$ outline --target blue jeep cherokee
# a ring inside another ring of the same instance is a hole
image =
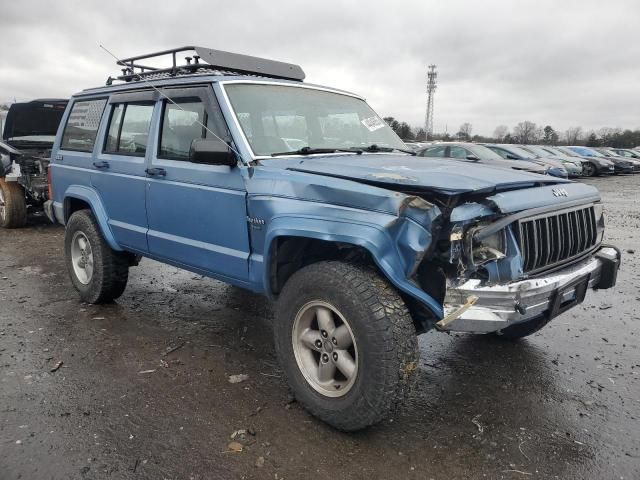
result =
[[[124,294],[129,268],[145,256],[278,299],[273,333],[279,358],[294,395],[311,413],[341,430],[356,430],[382,420],[408,390],[418,361],[417,334],[433,329],[494,334],[513,340],[535,332],[557,315],[581,302],[589,288],[605,289],[614,286],[621,255],[616,248],[603,245],[603,207],[597,190],[584,184],[511,170],[414,156],[362,98],[351,93],[303,83],[304,74],[299,66],[197,47],[183,48],[119,60],[123,74],[103,87],[81,91],[70,100],[53,147],[51,170],[53,198],[50,210],[66,226],[65,251],[69,274],[83,301],[94,303],[108,302]],[[149,67],[147,62],[164,54],[173,60],[168,68]],[[182,52],[195,52],[182,63],[175,60]]]

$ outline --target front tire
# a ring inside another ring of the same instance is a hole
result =
[[[596,166],[591,162],[586,162],[583,168],[583,172],[585,176],[592,177],[597,175],[598,174]]]
[[[3,179],[0,179],[0,227],[5,228],[18,228],[24,226],[27,221],[27,209],[24,189],[17,182],[7,182]]]
[[[68,271],[72,282],[84,302],[94,304],[107,303],[121,296],[127,285],[129,260],[125,253],[113,251],[104,239],[91,210],[81,210],[72,214],[66,226],[65,239],[65,254]]]
[[[417,368],[418,352],[416,331],[406,305],[395,290],[371,268],[339,262],[320,262],[305,267],[293,274],[284,287],[279,298],[274,325],[275,346],[285,375],[296,398],[310,413],[338,429],[346,431],[355,431],[374,424],[385,418],[404,397],[408,391]]]

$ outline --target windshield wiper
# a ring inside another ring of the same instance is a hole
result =
[[[362,149],[357,149],[351,148],[347,149],[341,148],[313,148],[306,146],[296,150],[283,152],[271,153],[272,158],[276,156],[297,155],[326,154],[340,152],[346,152],[351,153],[362,154]]]
[[[376,144],[373,144],[366,147],[351,147],[351,151],[355,151],[358,150],[368,152],[387,152],[398,151],[409,154],[415,156],[417,153],[411,150],[394,147],[381,147]]]

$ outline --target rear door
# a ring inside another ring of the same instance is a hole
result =
[[[153,134],[151,129],[156,104],[157,92],[143,92],[142,93],[114,95],[110,98],[108,108],[108,122],[106,126],[100,151],[93,161],[92,184],[101,197],[109,218],[109,224],[118,244],[143,253],[148,251],[147,238],[146,185],[147,181],[146,166],[150,154],[149,141]]]
[[[163,91],[175,104],[165,99],[161,102],[159,129],[148,172],[147,209],[149,227],[148,236],[149,253],[153,256],[193,269],[205,271],[219,277],[245,281],[248,277],[249,242],[248,238],[245,183],[239,167],[198,164],[188,161],[193,139],[214,138],[200,123],[204,124],[219,137],[227,140],[229,135],[211,86],[189,88],[167,89]]]

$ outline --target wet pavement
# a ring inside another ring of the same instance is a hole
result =
[[[623,265],[615,289],[588,293],[585,303],[559,317],[539,333],[519,343],[506,343],[493,338],[432,332],[420,337],[421,360],[417,389],[393,419],[355,435],[337,432],[316,420],[291,401],[275,357],[270,327],[271,305],[262,298],[218,282],[148,260],[132,270],[128,288],[118,302],[104,307],[81,304],[67,277],[63,261],[63,228],[35,219],[22,230],[0,230],[0,479],[343,479],[557,478],[566,479],[640,479],[640,220],[639,176],[589,180],[600,189],[606,202],[607,240],[623,249]],[[235,435],[243,451],[229,451],[230,436]],[[248,380],[232,384],[229,375],[248,374]]]

